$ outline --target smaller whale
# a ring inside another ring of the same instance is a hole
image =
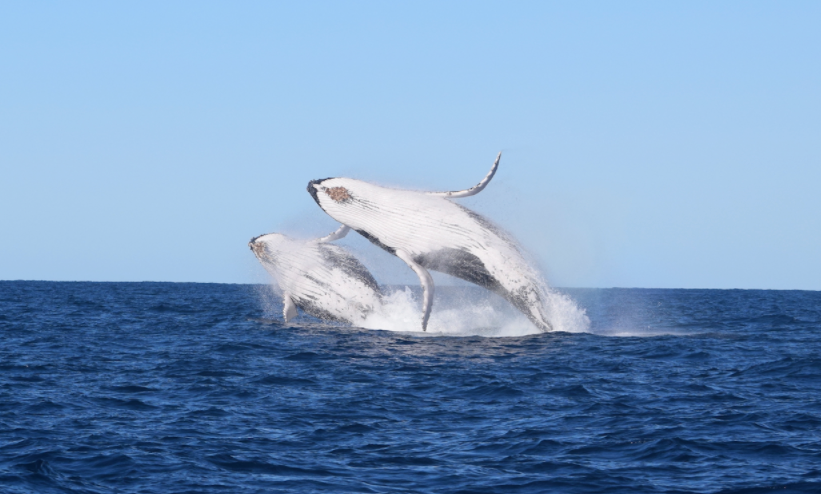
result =
[[[339,237],[336,232],[322,238],[305,241],[298,240],[279,233],[266,234],[253,238],[248,245],[262,265],[276,281],[283,294],[283,316],[286,323],[297,316],[297,307],[312,316],[322,320],[348,323],[361,326],[368,314],[381,307],[382,301],[380,288],[370,272],[351,254],[341,247],[326,243]]]

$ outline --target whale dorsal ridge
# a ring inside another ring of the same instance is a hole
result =
[[[461,198],[471,196],[477,194],[483,190],[491,180],[497,171],[501,155],[501,151],[497,156],[488,174],[475,186],[469,189],[458,191],[436,192],[428,192],[427,194],[433,196],[451,198]]]

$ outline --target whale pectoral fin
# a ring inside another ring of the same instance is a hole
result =
[[[334,241],[345,237],[351,228],[345,225],[341,225],[337,230],[326,236],[319,239],[318,240],[319,243],[325,243]]]
[[[289,293],[285,293],[283,299],[283,317],[286,324],[292,319],[297,316],[297,309]]]
[[[402,249],[396,249],[396,255],[406,263],[418,276],[423,288],[423,307],[422,328],[425,332],[429,318],[432,308],[432,302],[435,288],[432,277],[428,271],[418,263],[414,261],[411,255]]]
[[[475,186],[469,189],[458,191],[436,192],[428,192],[427,194],[433,196],[451,198],[461,198],[471,196],[477,194],[483,190],[491,180],[497,171],[501,155],[501,151],[497,156],[495,161],[490,171],[482,181],[481,181]]]

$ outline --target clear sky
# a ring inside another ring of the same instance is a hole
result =
[[[821,289],[821,2],[206,2],[18,2],[0,2],[0,279],[255,282],[265,279],[246,243],[252,236],[273,231],[320,235],[336,227],[304,190],[309,179],[347,176],[410,188],[445,190],[471,187],[487,172],[498,150],[504,153],[497,177],[482,194],[462,201],[511,231],[543,268],[550,283],[558,286]],[[347,241],[390,283],[391,269],[410,270],[360,239]]]

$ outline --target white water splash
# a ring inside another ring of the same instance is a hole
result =
[[[393,290],[384,297],[382,308],[368,315],[362,327],[372,329],[418,333],[427,336],[462,336],[515,337],[542,333],[523,314],[499,297],[488,292],[486,296],[477,297],[475,291],[465,292],[463,296],[453,297],[446,301],[437,298],[426,332],[422,332],[420,324],[420,301],[409,287]],[[549,292],[547,308],[555,329],[560,331],[583,332],[589,328],[590,322],[583,309],[579,308],[567,295],[556,292]]]
[[[590,320],[587,315],[585,309],[579,307],[577,303],[568,295],[551,289],[545,289],[544,299],[550,321],[553,326],[553,331],[578,332],[588,332],[590,328]]]

